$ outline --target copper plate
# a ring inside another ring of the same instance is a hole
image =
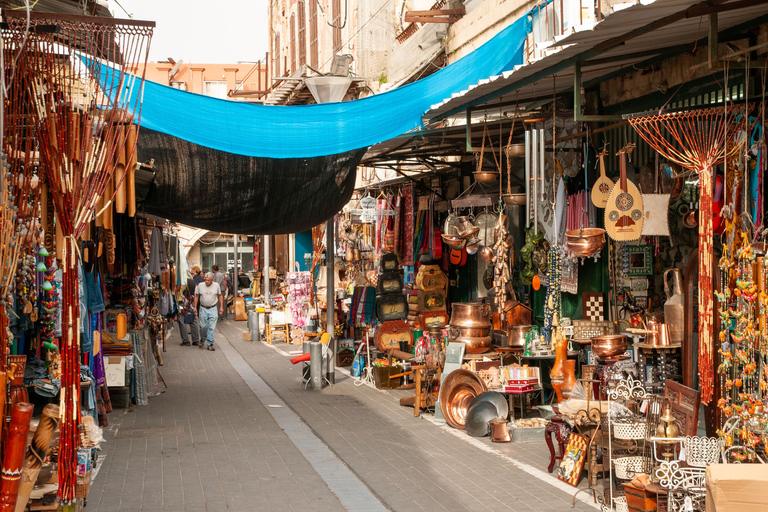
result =
[[[465,426],[466,417],[469,406],[476,396],[487,390],[485,383],[476,375],[471,371],[462,369],[458,369],[453,371],[446,377],[441,386],[439,395],[439,399],[441,410],[447,422],[451,427],[464,430]]]

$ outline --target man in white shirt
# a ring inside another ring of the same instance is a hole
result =
[[[221,291],[224,302],[226,304],[228,292],[227,277],[224,273],[220,272],[218,265],[213,265],[212,268],[213,278],[214,282],[218,284]],[[223,319],[226,314],[226,307],[219,314],[219,319]]]
[[[195,292],[195,310],[199,312],[199,321],[201,338],[200,349],[205,345],[208,350],[214,351],[214,332],[219,316],[223,311],[223,298],[221,290],[218,283],[214,282],[214,274],[208,271],[204,278],[204,282],[197,285]]]

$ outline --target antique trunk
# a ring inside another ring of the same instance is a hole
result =
[[[392,320],[405,320],[408,315],[408,306],[406,297],[401,294],[395,294],[393,295],[388,295],[378,296],[376,302],[376,310],[378,319],[382,322]]]
[[[402,293],[403,283],[401,274],[398,272],[385,272],[380,274],[377,283],[377,294],[381,295],[394,294],[398,294]]]
[[[407,342],[410,348],[414,342],[413,333],[406,321],[399,320],[383,321],[378,327],[375,339],[377,348],[382,351],[396,350],[400,350],[400,342]]]

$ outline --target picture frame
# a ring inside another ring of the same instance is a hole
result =
[[[628,267],[627,276],[649,276],[653,275],[653,246],[646,244],[640,245],[627,245],[628,263]]]
[[[570,485],[576,487],[581,477],[583,467],[588,454],[588,437],[579,434],[571,433],[568,439],[557,474],[558,479]]]

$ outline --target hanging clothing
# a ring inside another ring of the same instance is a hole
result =
[[[154,226],[151,237],[151,243],[149,259],[149,265],[148,270],[150,274],[157,276],[161,275],[164,272],[168,271],[167,257],[162,229]]]

